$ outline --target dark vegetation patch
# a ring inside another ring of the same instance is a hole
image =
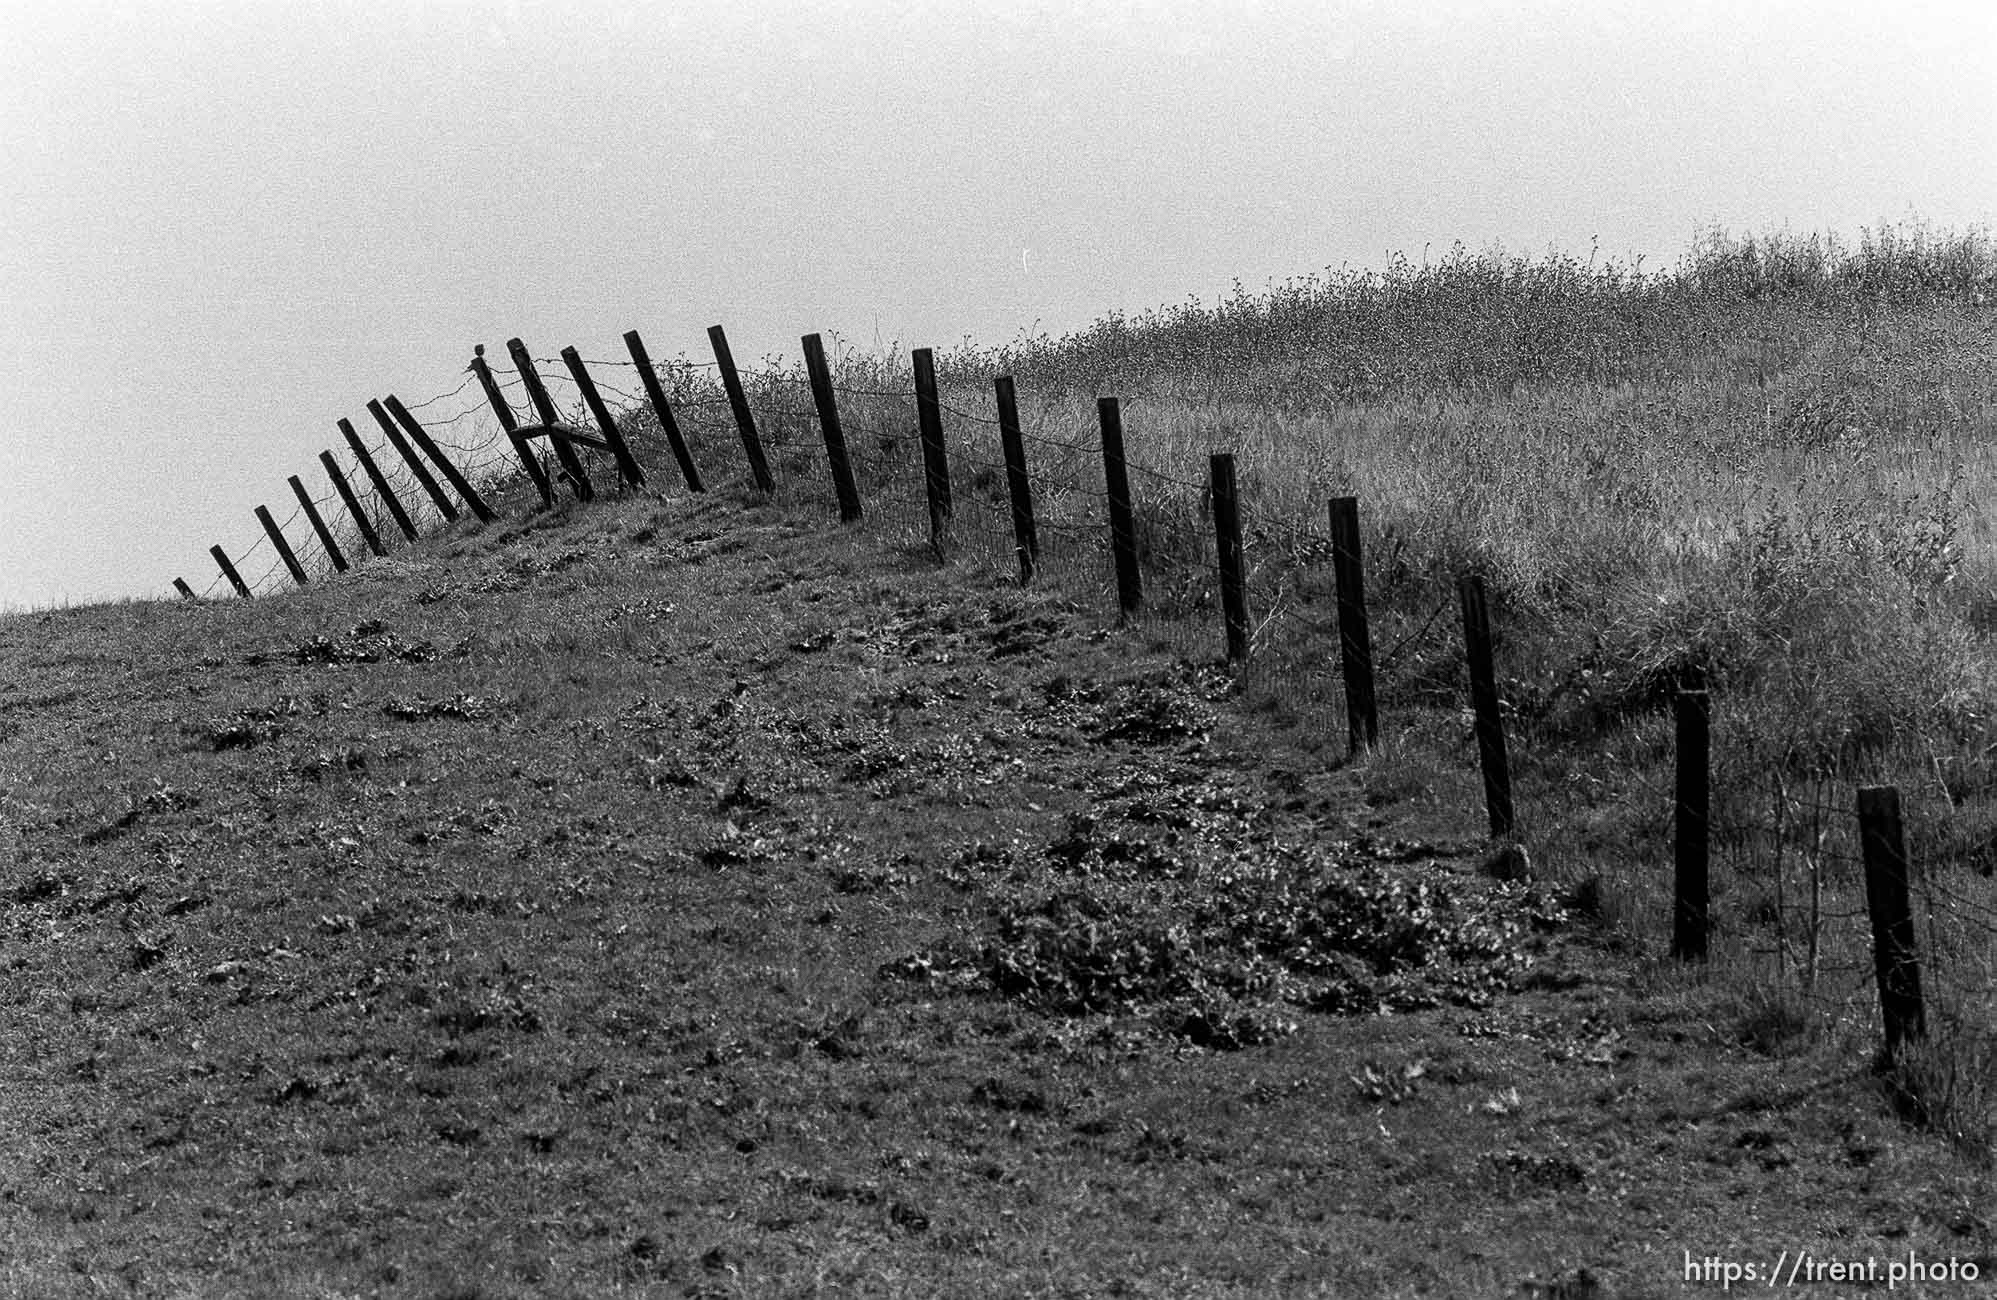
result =
[[[368,620],[354,625],[344,636],[316,635],[287,652],[293,661],[302,665],[373,663],[388,661],[415,663],[431,662],[439,657],[439,652],[428,639],[411,639],[398,635],[379,620]]]

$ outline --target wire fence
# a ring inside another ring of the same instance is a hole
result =
[[[1298,450],[1245,434],[1207,393],[1142,390],[1121,400],[1134,550],[1144,595],[1126,618],[1144,638],[1194,660],[1220,657],[1224,576],[1215,521],[1212,453],[1231,453],[1242,496],[1240,551],[1248,620],[1246,654],[1232,664],[1241,687],[1273,699],[1301,725],[1331,736],[1349,725],[1331,537],[1316,476],[1298,474]],[[1798,777],[1789,756],[1767,753],[1754,719],[1722,702],[1713,719],[1714,803],[1709,821],[1717,934],[1728,959],[1765,967],[1774,986],[1827,1020],[1862,1028],[1879,1022],[1855,800],[1862,773]],[[948,507],[939,507],[928,472],[921,396],[913,360],[843,352],[831,361],[832,390],[866,527],[899,548],[964,556],[1004,574],[1021,566],[1004,432],[993,389],[953,375],[936,391],[935,412],[947,466]],[[1599,751],[1584,765],[1538,720],[1513,707],[1509,716],[1523,777],[1517,836],[1552,856],[1627,858],[1592,902],[1641,935],[1670,928],[1673,908],[1669,861],[1679,800],[1671,782],[1669,719],[1662,711],[1621,731],[1622,751]],[[775,360],[736,372],[750,423],[739,422],[721,364],[681,356],[650,365],[672,422],[710,490],[756,490],[748,444],[759,447],[777,497],[838,508],[838,489],[808,368]],[[1108,614],[1120,597],[1102,436],[1092,396],[1020,393],[1019,427],[1037,539],[1033,576]],[[1996,827],[1969,826],[1941,780],[1908,798],[1913,861],[1945,865],[1909,872],[1929,958],[1951,1012],[1997,1027]],[[1464,639],[1453,594],[1381,608],[1370,631],[1376,692],[1383,712],[1458,717],[1467,740]],[[404,408],[477,491],[497,495],[524,480],[523,456],[470,368],[457,385]],[[681,491],[667,430],[634,359],[582,358],[581,365],[653,488]],[[436,529],[444,513],[384,427],[361,440],[419,533]],[[566,358],[528,357],[561,426],[607,440]],[[539,426],[526,374],[495,364],[490,375],[511,423]],[[386,503],[358,473],[347,472],[386,551],[403,544]],[[313,498],[351,560],[364,555],[359,530],[336,493]],[[576,443],[581,473],[596,484],[613,482],[619,470],[611,450]],[[249,588],[266,595],[295,581],[272,553]],[[331,566],[317,540],[297,549],[310,576]],[[235,558],[245,575],[272,539],[259,534]],[[279,526],[293,531],[302,507]],[[546,463],[545,443],[527,452]]]

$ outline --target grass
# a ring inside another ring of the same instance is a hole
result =
[[[1954,1260],[1993,1275],[1990,787],[1985,768],[1991,556],[1981,516],[1993,382],[1987,240],[1901,230],[1846,253],[1822,241],[1708,241],[1671,275],[1458,254],[1438,266],[1316,280],[942,362],[958,506],[947,545],[931,547],[901,363],[847,353],[838,370],[870,525],[833,525],[807,392],[780,363],[753,377],[779,494],[637,495],[532,515],[516,481],[496,525],[459,524],[329,582],[252,604],[129,603],[0,618],[0,898],[7,1033],[0,1048],[0,1293],[30,1295],[1671,1295],[1686,1289],[1685,1257]],[[1932,1034],[1883,1076],[1850,809],[1855,784],[1892,780],[1908,802]],[[1715,687],[1715,959],[1689,970],[1667,959],[1672,688],[1694,667]],[[1492,587],[1531,878],[1487,870],[1450,585],[1472,568]],[[1334,670],[1321,498],[1359,495],[1384,699],[1380,750],[1349,760]],[[1236,450],[1247,497],[1256,656],[1237,679],[1222,671],[1202,475],[1211,447]],[[1102,553],[1093,397],[1125,392],[1150,611],[1120,627]],[[981,384],[998,368],[1018,375],[1043,529],[1042,580],[1019,588]],[[710,481],[741,452],[703,372],[682,361],[664,374]],[[671,473],[653,428],[629,417],[642,461]],[[1895,1293],[1970,1294],[1959,1280]]]

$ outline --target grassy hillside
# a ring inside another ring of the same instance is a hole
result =
[[[1988,647],[1992,555],[1979,506],[1997,377],[1987,240],[1893,233],[1864,246],[1714,241],[1671,275],[1456,255],[943,359],[958,513],[941,555],[930,546],[900,362],[844,355],[841,404],[871,513],[860,529],[832,522],[808,392],[778,359],[751,383],[782,486],[772,502],[734,486],[741,450],[703,370],[663,368],[712,493],[644,493],[541,513],[489,456],[500,523],[453,525],[339,579],[257,602],[135,603],[0,618],[0,1132],[0,1293],[26,1295],[1672,1295],[1689,1267],[1867,1260],[1954,1268],[1897,1294],[1960,1296],[1997,1273],[1989,1162],[1993,1096]],[[1934,1043],[1883,1079],[1849,824],[1854,785],[1900,782],[1912,815]],[[1689,971],[1666,958],[1671,688],[1693,668],[1715,688],[1721,820],[1715,960]],[[1533,880],[1483,842],[1450,583],[1469,568],[1493,587]],[[1334,676],[1323,498],[1360,497],[1384,684],[1382,749],[1348,762]],[[1247,481],[1256,653],[1238,681],[1222,671],[1202,479],[1207,451],[1233,448]],[[1150,612],[1120,627],[1104,567],[1093,396],[1126,395]],[[987,379],[1013,372],[1027,412],[1047,566],[1031,588],[1014,582]],[[646,416],[624,421],[659,489],[671,463]]]

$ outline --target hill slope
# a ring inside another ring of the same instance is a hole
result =
[[[0,1157],[0,1292],[23,1295],[1663,1295],[1682,1289],[1689,1255],[1768,1269],[1780,1255],[1997,1267],[1988,1176],[1892,1121],[1862,1062],[1757,1051],[1750,1014],[1695,978],[1630,956],[1545,890],[1480,874],[1474,807],[1446,825],[1391,824],[1328,749],[1235,708],[1222,677],[1092,607],[880,545],[783,506],[638,498],[450,533],[335,581],[254,605],[132,604],[0,621],[0,919],[5,924]]]

